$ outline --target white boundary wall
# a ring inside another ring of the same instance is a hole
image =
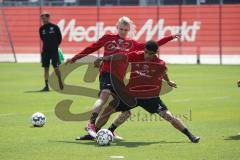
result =
[[[197,56],[195,55],[187,55],[181,54],[183,55],[160,55],[161,59],[165,60],[167,63],[174,64],[196,64],[197,62]],[[26,62],[30,63],[34,63],[35,62],[40,63],[40,54],[16,54],[17,60],[18,62],[22,63],[26,63]],[[203,64],[220,64],[220,60],[219,55],[200,55],[200,63]],[[240,64],[240,55],[222,55],[222,64]],[[13,55],[11,54],[0,54],[0,62],[13,62],[14,60]],[[65,59],[70,58],[74,56],[73,54],[64,54],[65,58]]]

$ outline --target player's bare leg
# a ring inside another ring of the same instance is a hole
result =
[[[186,127],[181,120],[180,120],[172,115],[170,111],[166,110],[162,111],[160,111],[159,115],[166,120],[171,123],[173,127],[174,127],[180,131],[188,137],[191,141],[191,142],[196,143],[198,143],[200,139],[200,137],[196,136],[193,135]]]
[[[103,112],[99,118],[96,123],[96,131],[100,130],[107,122],[111,115],[116,112],[115,108],[112,106],[115,106],[116,100],[114,100],[110,102],[109,105],[105,108]],[[116,128],[120,126],[122,124],[130,117],[131,113],[130,111],[125,111],[123,112],[122,112],[116,117],[114,121],[108,129],[113,133],[114,137],[114,139],[121,140],[123,140],[123,138],[119,136],[114,132]]]
[[[131,115],[130,109],[129,111],[125,111],[120,113],[115,119],[114,121],[108,129],[109,130],[113,133],[114,139],[119,140],[123,140],[123,138],[119,136],[114,132],[117,127],[118,127],[126,121]]]
[[[98,100],[96,101],[93,107],[93,111],[91,116],[89,124],[87,126],[87,130],[89,134],[93,137],[96,137],[96,130],[95,123],[99,113],[101,110],[103,106],[107,101],[111,94],[111,91],[107,89],[103,89],[100,93]]]
[[[109,119],[111,115],[111,114],[115,113],[115,111],[111,106],[107,106],[104,110],[100,117],[97,119],[96,124],[96,132],[101,129],[101,127],[105,125]],[[91,134],[91,135],[89,133],[87,134],[76,138],[76,140],[93,140],[95,138],[97,137],[92,137],[97,135],[95,134]],[[94,136],[90,136],[92,135],[93,135]]]
[[[99,95],[99,99],[95,102],[92,114],[90,120],[90,121],[87,126],[86,131],[87,129],[88,134],[87,134],[83,136],[77,137],[76,140],[92,140],[96,137],[96,133],[99,127],[99,130],[108,120],[111,114],[115,112],[115,111],[110,104],[112,103],[110,101],[110,103],[104,110],[102,114],[99,118],[97,122],[96,121],[97,118],[100,111],[101,111],[102,107],[107,101],[110,95],[110,91],[105,89],[101,91]],[[96,122],[96,126],[95,124]]]
[[[54,70],[56,75],[57,75],[59,86],[59,87],[62,91],[64,87],[63,84],[61,77],[61,73],[58,67],[54,68]]]
[[[104,110],[101,115],[96,122],[96,132],[102,128],[107,122],[112,114],[116,112],[115,109],[114,107],[113,109],[113,105],[114,101],[113,103],[114,100],[110,102],[108,106],[104,108]]]
[[[103,112],[96,122],[96,132],[102,128],[107,122],[112,114],[116,112],[115,108],[112,106],[115,106],[117,100],[112,100],[107,107],[106,106]],[[114,131],[115,129],[123,123],[130,117],[131,113],[130,111],[124,111],[126,112],[121,112],[116,118],[112,124],[109,128],[109,130],[113,133],[114,137],[114,139],[121,140],[123,140],[123,138],[117,135]],[[91,140],[96,137],[93,137],[89,134],[79,137],[77,137],[76,140]],[[92,135],[95,136],[97,135]]]
[[[49,67],[44,67],[44,73],[45,87],[40,91],[49,91],[48,78],[49,80]]]
[[[111,91],[107,89],[103,89],[100,94],[98,99],[95,103],[93,107],[93,113],[99,113],[101,111],[102,107],[107,101],[109,98],[111,94]]]

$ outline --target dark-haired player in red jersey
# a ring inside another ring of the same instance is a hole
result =
[[[129,33],[133,34],[134,30],[134,25],[132,21],[127,17],[122,17],[118,20],[117,27],[118,34],[106,34],[96,42],[94,43],[90,46],[84,49],[83,51],[76,55],[71,59],[67,60],[67,63],[73,63],[79,59],[94,52],[103,47],[104,47],[104,56],[107,56],[119,53],[125,54],[134,51],[144,50],[145,44],[146,43],[140,43],[130,38],[128,38]],[[95,126],[95,122],[102,107],[107,101],[110,95],[115,93],[114,92],[113,87],[112,88],[110,77],[110,63],[108,62],[103,62],[102,66],[100,69],[100,75],[99,79],[100,83],[100,92],[98,100],[97,100],[93,106],[93,111],[91,116],[90,121],[87,126],[87,129],[89,133],[94,132],[96,131]],[[160,46],[174,39],[175,38],[179,38],[178,34],[175,35],[166,37],[161,39],[157,42],[159,46]]]
[[[168,85],[175,88],[177,87],[176,83],[170,80],[168,75],[166,66],[164,61],[158,58],[156,55],[158,48],[158,44],[153,41],[148,41],[145,48],[144,52],[142,51],[138,52],[134,52],[127,54],[128,62],[132,62],[131,67],[131,73],[128,85],[126,86],[129,90],[130,94],[134,94],[136,98],[136,104],[133,106],[128,106],[123,98],[119,101],[117,103],[115,98],[108,107],[105,108],[102,114],[96,122],[96,127],[98,131],[106,123],[110,116],[112,114],[116,112],[122,112],[116,120],[112,124],[109,128],[110,131],[114,133],[114,130],[126,120],[126,117],[129,117],[130,112],[128,111],[133,108],[139,106],[143,108],[148,112],[152,114],[155,113],[159,114],[162,118],[166,120],[172,124],[172,126],[179,130],[189,138],[192,143],[199,143],[200,137],[193,135],[179,119],[173,116],[159,96],[161,90],[162,80],[163,78],[167,83]],[[114,60],[114,57],[117,57],[118,55],[108,56],[102,58],[106,61]],[[154,88],[149,89],[149,86],[155,86],[155,90]],[[115,88],[116,93],[118,94],[118,90],[119,88]],[[136,92],[133,92],[135,88]]]

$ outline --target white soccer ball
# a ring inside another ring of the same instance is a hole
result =
[[[37,112],[33,114],[32,117],[31,122],[32,120],[32,125],[35,127],[40,127],[44,126],[45,122],[46,122],[46,118],[45,115],[39,112]]]
[[[107,129],[102,129],[98,131],[97,134],[96,138],[97,142],[100,146],[110,145],[110,144],[113,140],[113,136],[112,132]]]

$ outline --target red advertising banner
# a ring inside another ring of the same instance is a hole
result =
[[[137,32],[134,38],[140,41],[146,41],[151,39],[156,40],[170,34],[181,33],[182,35],[181,40],[168,43],[160,48],[160,54],[219,54],[220,50],[224,54],[240,54],[240,5],[205,5],[203,6],[158,6],[100,7],[43,7],[41,11],[39,7],[3,7],[3,13],[0,17],[0,54],[11,52],[10,43],[11,41],[17,54],[24,53],[40,53],[40,41],[38,31],[41,23],[39,15],[43,9],[51,13],[51,22],[58,24],[61,30],[63,37],[63,41],[61,47],[65,53],[77,53],[90,44],[95,41],[105,33],[110,32],[116,32],[116,21],[122,16],[129,16],[135,23]]]

